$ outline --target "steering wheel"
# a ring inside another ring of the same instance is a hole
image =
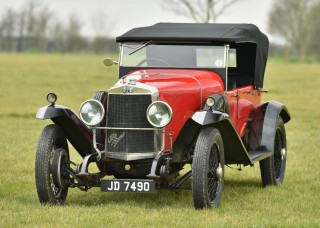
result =
[[[170,66],[170,64],[165,61],[161,59],[155,58],[146,58],[142,60],[137,64],[137,66],[141,66],[142,64],[147,62],[147,63],[151,62],[149,63],[155,62],[159,62],[164,64],[168,66]]]

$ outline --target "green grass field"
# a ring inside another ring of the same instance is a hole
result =
[[[81,103],[92,96],[94,91],[105,90],[115,82],[117,77],[117,67],[105,68],[102,63],[103,56],[85,55],[32,55],[0,54],[0,137],[0,227],[39,226],[105,227],[109,226],[134,227],[150,226],[169,227],[215,227],[219,226],[236,227],[320,227],[320,173],[319,169],[320,157],[319,140],[320,126],[320,64],[287,64],[270,61],[267,66],[265,88],[270,88],[270,94],[264,94],[264,100],[276,100],[286,104],[293,119],[286,125],[288,145],[288,156],[285,180],[283,186],[262,188],[258,163],[253,167],[245,167],[242,171],[226,168],[225,185],[221,203],[217,209],[198,211],[194,210],[190,191],[184,191],[177,194],[168,190],[160,190],[153,194],[101,193],[99,189],[91,189],[87,193],[74,189],[69,190],[66,206],[44,206],[39,203],[36,192],[34,176],[34,163],[37,141],[42,128],[51,121],[35,120],[35,114],[38,108],[47,104],[45,97],[47,93],[53,91],[58,94],[58,103],[69,107],[77,112]]]

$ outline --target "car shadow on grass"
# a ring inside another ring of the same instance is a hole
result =
[[[100,192],[99,188],[91,190],[90,189],[87,193],[83,192],[70,191],[66,204],[69,205],[90,206],[94,207],[98,205],[126,205],[149,208],[158,208],[175,205],[175,207],[186,207],[186,204],[192,203],[191,192],[190,190],[184,190],[178,193],[175,192],[168,189],[159,189],[154,193],[116,193]]]
[[[159,189],[154,193],[116,193],[100,192],[99,188],[89,190],[88,192],[80,192],[77,190],[70,190],[66,204],[67,206],[82,206],[93,207],[109,205],[110,206],[127,206],[152,209],[171,207],[173,206],[178,209],[193,208],[192,194],[191,190],[183,190],[177,193],[168,189]],[[240,193],[244,198],[248,195],[257,193],[257,195],[262,188],[261,181],[257,180],[248,180],[225,180],[225,183],[223,191],[223,199],[222,197],[223,204],[234,201]]]

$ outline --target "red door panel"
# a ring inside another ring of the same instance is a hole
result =
[[[243,137],[246,132],[248,119],[250,116],[254,107],[260,104],[261,97],[258,94],[257,90],[255,90],[253,86],[246,86],[236,89],[227,92],[226,97],[227,97],[230,108],[230,117],[233,122],[236,129],[241,138],[242,137]]]
[[[238,95],[237,116],[237,120],[236,127],[238,132],[241,137],[245,134],[247,126],[248,119],[250,116],[254,107],[260,104],[261,97],[259,96],[257,92],[254,88],[253,86],[246,86],[244,87],[238,88]]]

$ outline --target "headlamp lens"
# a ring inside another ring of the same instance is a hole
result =
[[[55,103],[57,99],[57,95],[53,93],[49,93],[47,96],[47,101],[52,104],[53,103]]]
[[[161,128],[166,126],[167,125],[168,125],[171,120],[172,116],[172,110],[170,106],[167,103],[159,101],[156,101],[149,106],[147,110],[147,118],[152,126]]]
[[[99,101],[95,100],[87,100],[81,105],[80,110],[80,119],[86,124],[90,126],[94,126],[100,123],[103,119],[105,110],[104,110],[103,106]]]
[[[209,96],[206,100],[206,105],[210,107],[213,107],[215,103],[215,102],[214,98],[210,97]]]

